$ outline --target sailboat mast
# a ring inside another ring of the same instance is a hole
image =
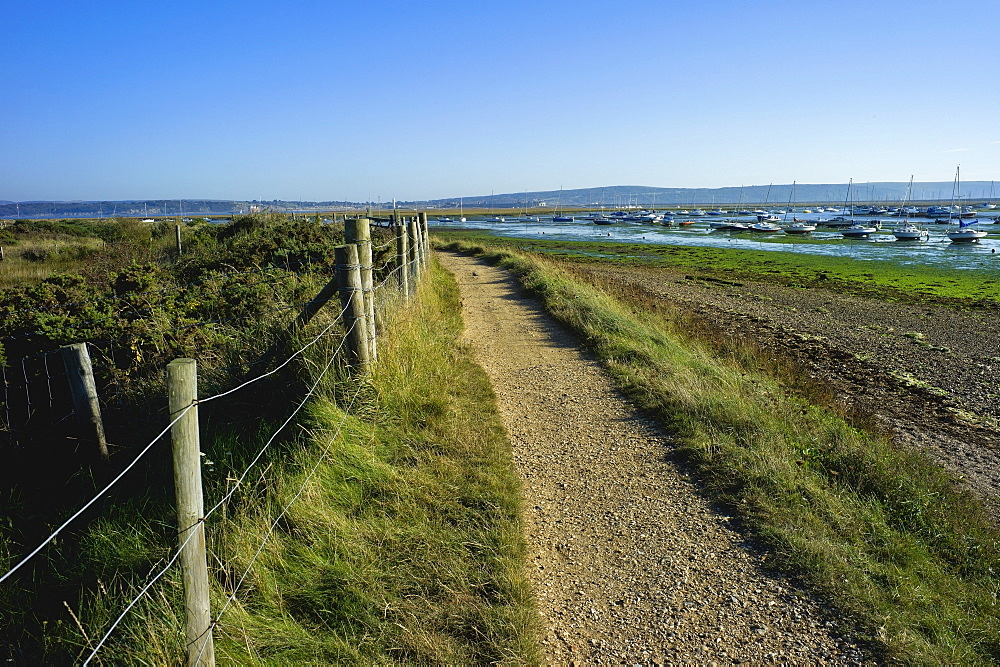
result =
[[[960,186],[960,164],[956,168],[956,174],[953,186],[953,191],[951,204],[949,208],[948,224],[951,224],[955,206],[957,193]]]
[[[851,178],[848,185],[847,192],[845,196],[845,201],[844,208],[847,209],[849,205],[853,179]],[[852,223],[853,225],[854,215],[854,208],[851,204],[850,208]]]
[[[794,210],[793,206],[795,194],[796,181],[793,180],[793,184],[790,193],[788,211],[787,209],[784,216],[784,220],[786,223],[789,212],[791,212],[793,216],[793,221],[795,220],[794,215]]]
[[[907,221],[908,216],[906,210],[908,202],[911,196],[912,191],[913,175],[911,174],[910,180],[903,204],[904,225]]]

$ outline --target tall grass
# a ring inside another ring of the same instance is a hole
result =
[[[20,284],[37,282],[59,273],[78,272],[88,260],[104,243],[98,238],[34,238],[0,242],[4,249],[4,259],[0,264],[0,290]]]
[[[399,311],[382,339],[377,366],[348,413],[344,411],[356,390],[338,387],[312,406],[304,449],[297,450],[294,463],[270,478],[275,490],[271,500],[235,517],[218,539],[229,570],[242,572],[276,516],[275,510],[302,488],[301,494],[256,563],[224,620],[217,651],[223,660],[240,663],[355,662],[485,663],[535,661],[535,642],[531,598],[523,574],[524,545],[519,517],[519,488],[512,471],[509,450],[487,378],[457,343],[461,325],[456,284],[438,270],[414,306]],[[316,475],[302,485],[319,449],[331,446]]]
[[[258,664],[429,662],[440,663],[537,663],[537,618],[524,572],[525,549],[519,510],[519,487],[489,381],[458,342],[461,326],[457,287],[449,274],[435,268],[411,305],[397,304],[383,325],[377,366],[360,380],[338,371],[321,383],[322,394],[307,406],[308,413],[263,461],[222,512],[207,522],[214,613],[233,597],[216,630],[216,653],[221,663]],[[91,524],[73,556],[81,565],[70,572],[69,607],[46,639],[42,660],[59,662],[85,654],[150,574],[163,565],[174,541],[168,499],[159,493],[139,497]],[[179,661],[184,652],[178,573],[172,569],[122,624],[99,655],[107,664],[165,664]],[[222,494],[274,427],[269,421],[246,428],[206,426],[203,435],[209,503]],[[299,372],[301,381],[314,380],[330,346],[306,360]]]
[[[825,598],[890,660],[944,663],[1000,660],[1000,620],[997,596],[1000,584],[1000,533],[977,501],[922,455],[901,449],[881,435],[852,426],[832,406],[812,404],[793,388],[796,378],[774,372],[775,364],[748,348],[723,351],[691,334],[684,314],[651,302],[618,300],[583,279],[539,258],[459,243],[451,248],[481,254],[513,270],[554,316],[577,332],[634,402],[658,418],[679,437],[683,455],[697,471],[706,494],[728,505],[769,548],[769,563],[799,577]]]

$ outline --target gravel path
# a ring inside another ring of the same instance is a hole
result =
[[[838,635],[835,621],[789,582],[762,571],[762,557],[727,525],[730,518],[713,511],[682,472],[668,460],[673,446],[668,438],[640,415],[617,393],[596,362],[582,352],[571,335],[552,322],[534,301],[522,296],[514,279],[502,270],[467,256],[437,253],[443,265],[456,274],[461,290],[467,339],[494,384],[501,416],[511,438],[515,463],[523,481],[530,571],[544,625],[543,651],[547,663],[755,662],[855,663],[865,661],[863,651]]]

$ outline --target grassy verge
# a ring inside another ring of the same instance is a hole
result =
[[[457,343],[461,325],[457,288],[452,279],[438,270],[417,306],[398,317],[383,340],[378,366],[360,406],[356,406],[338,435],[335,426],[345,419],[342,407],[329,396],[312,406],[312,449],[302,451],[299,464],[277,481],[276,501],[292,495],[319,446],[333,439],[331,452],[294,507],[283,530],[273,539],[254,568],[239,605],[230,612],[220,644],[220,654],[232,662],[387,661],[450,663],[521,662],[535,660],[530,594],[523,576],[524,546],[518,511],[519,488],[509,461],[509,447],[496,413],[488,380]],[[257,510],[234,521],[225,537],[233,564],[245,562],[272,521],[272,512]]]
[[[519,515],[519,490],[489,381],[458,341],[462,326],[457,286],[448,273],[435,269],[410,307],[396,308],[381,337],[377,369],[359,386],[355,380],[328,381],[298,430],[229,507],[224,520],[208,524],[213,580],[213,609],[218,612],[246,569],[250,571],[216,630],[216,656],[227,664],[440,663],[538,662],[536,616],[524,571],[525,549]],[[169,531],[132,516],[127,531],[120,520],[102,520],[88,533],[81,559],[108,562],[98,580],[81,598],[78,627],[68,620],[63,625],[64,643],[86,648],[113,617],[132,584],[121,580],[125,571],[143,575],[165,552]],[[183,645],[177,574],[173,570],[101,653],[106,662],[163,664],[178,661]],[[216,434],[205,447],[211,496],[224,491],[234,468],[232,452],[257,448],[237,434]]]
[[[883,437],[855,428],[829,406],[808,403],[793,387],[796,379],[750,348],[720,349],[691,335],[681,314],[652,301],[620,301],[541,258],[456,241],[451,249],[478,253],[513,270],[555,317],[576,331],[634,402],[654,415],[680,439],[683,455],[696,467],[707,495],[728,505],[768,547],[773,566],[796,575],[821,594],[889,659],[913,662],[974,663],[1000,660],[1000,621],[997,594],[1000,587],[1000,534],[976,501],[957,489],[952,480],[922,456],[900,450]]]
[[[621,262],[674,269],[732,280],[766,281],[796,287],[823,287],[911,302],[932,302],[967,308],[1000,309],[1000,281],[993,257],[983,259],[983,269],[954,269],[898,263],[891,260],[872,261],[841,257],[800,253],[691,246],[544,240],[540,239],[504,239],[479,231],[448,230],[442,237],[476,244],[539,252],[567,260],[583,262]]]

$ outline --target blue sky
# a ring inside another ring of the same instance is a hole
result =
[[[961,163],[963,180],[1000,180],[999,3],[994,0],[947,3],[887,1],[798,2],[383,2],[256,2],[32,2],[5,0],[0,11],[0,200],[175,198],[357,200],[432,198],[624,184],[670,187],[709,187],[775,183],[836,183],[848,181],[949,181]]]

